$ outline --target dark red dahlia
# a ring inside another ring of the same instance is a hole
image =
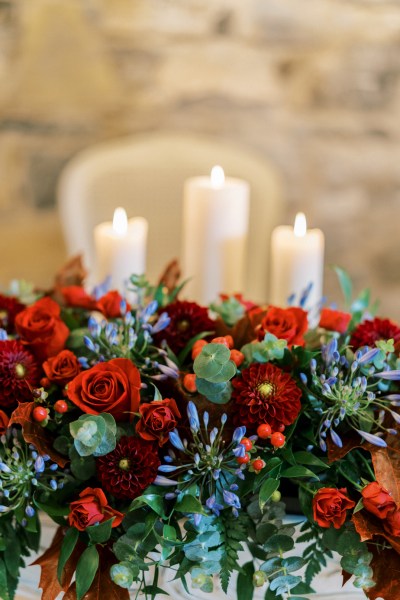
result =
[[[175,353],[179,353],[186,345],[192,337],[202,332],[208,331],[215,332],[215,323],[209,318],[207,308],[201,306],[193,302],[183,301],[176,301],[163,308],[163,312],[167,312],[171,320],[167,328],[160,332],[156,337],[157,341],[166,340],[169,346]]]
[[[8,340],[4,341],[0,341],[0,407],[13,408],[17,406],[17,402],[24,402],[32,399],[31,389],[38,385],[40,377],[40,372],[39,367],[33,356],[19,341],[13,340]]]
[[[365,346],[375,347],[375,341],[393,339],[395,342],[400,341],[400,329],[397,324],[394,323],[388,319],[375,318],[372,320],[366,320],[358,325],[352,334],[350,344],[355,349]]]
[[[161,463],[159,459],[156,447],[153,443],[139,438],[123,436],[119,441],[114,451],[97,459],[97,473],[103,488],[117,498],[126,499],[133,499],[140,495],[153,482],[157,476],[157,470]]]
[[[14,332],[14,326],[15,316],[20,312],[25,309],[25,305],[20,302],[17,298],[0,294],[0,328],[4,329],[10,333]]]
[[[253,364],[242,372],[240,378],[233,380],[233,390],[232,397],[235,407],[234,417],[236,425],[246,425],[247,434],[255,433],[259,425],[267,423],[271,426],[272,431],[276,431],[280,425],[291,425],[297,417],[301,407],[300,401],[302,393],[291,376],[272,364]]]

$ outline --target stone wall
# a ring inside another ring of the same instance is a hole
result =
[[[161,129],[204,132],[248,145],[263,154],[281,172],[287,201],[286,222],[291,222],[298,209],[307,213],[310,224],[323,228],[327,238],[327,263],[340,264],[350,272],[358,288],[369,284],[382,300],[382,310],[400,319],[400,250],[399,225],[400,209],[400,0],[175,0],[0,0],[0,251],[6,258],[0,270],[1,285],[12,275],[38,278],[43,285],[64,254],[54,203],[55,183],[62,167],[75,152],[92,143],[124,134]],[[335,277],[327,272],[326,291],[333,300],[337,297]]]

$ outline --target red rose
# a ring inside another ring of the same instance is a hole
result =
[[[64,350],[55,356],[50,358],[45,362],[43,364],[43,368],[47,377],[50,382],[63,386],[76,377],[81,371],[80,363],[74,354],[68,350]]]
[[[112,414],[117,421],[133,420],[133,413],[137,412],[139,407],[141,382],[139,370],[128,358],[117,358],[109,361],[97,364],[89,370],[83,371],[68,384],[67,393],[69,399],[85,413],[96,415],[105,412]]]
[[[393,512],[388,514],[387,518],[383,522],[384,530],[391,535],[398,537],[400,536],[400,509],[397,509]]]
[[[50,298],[46,297],[39,300],[32,305],[16,315],[15,322],[17,332],[21,337],[23,342],[29,345],[33,352],[40,360],[44,360],[51,356],[55,355],[62,350],[69,335],[69,330],[60,317],[60,306]]]
[[[4,434],[6,431],[8,426],[9,420],[9,418],[7,414],[2,410],[0,410],[0,435]]]
[[[73,307],[79,308],[83,308],[89,310],[96,310],[96,300],[86,292],[86,291],[82,286],[72,285],[73,286],[62,287],[61,292],[67,305]]]
[[[303,336],[307,330],[308,326],[307,312],[300,308],[296,307],[292,307],[284,309],[272,306],[270,306],[262,320],[258,335],[259,340],[263,340],[266,333],[268,332],[274,335],[279,339],[286,339],[290,349],[293,345],[304,346],[305,342]]]
[[[119,526],[124,516],[123,514],[109,506],[104,492],[99,488],[92,488],[88,487],[79,494],[80,500],[73,501],[70,505],[70,512],[68,516],[69,524],[80,531],[84,531],[88,527],[115,517],[112,526],[113,528]]]
[[[159,447],[163,445],[169,440],[169,432],[176,428],[177,424],[177,419],[181,417],[179,410],[174,399],[165,399],[161,401],[154,401],[151,403],[144,403],[140,405],[139,410],[141,417],[136,426],[136,432],[144,439],[150,441],[158,440]]]
[[[344,488],[340,489],[332,488],[320,488],[313,499],[313,517],[320,527],[327,528],[331,527],[332,524],[335,529],[340,529],[346,519],[346,511],[356,505],[347,495],[347,490]]]
[[[361,493],[362,495],[364,508],[369,512],[381,519],[386,519],[390,513],[393,513],[396,509],[396,504],[389,492],[376,482],[372,482],[362,489]]]
[[[118,291],[109,291],[97,301],[96,308],[107,318],[116,318],[121,317],[121,302],[123,298]],[[127,304],[127,310],[130,310],[130,306]]]
[[[341,333],[345,333],[351,320],[352,316],[351,314],[327,308],[323,308],[321,311],[319,326],[327,330],[331,331],[335,331]]]

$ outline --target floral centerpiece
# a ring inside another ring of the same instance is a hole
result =
[[[400,421],[399,361],[400,327],[388,319],[375,317],[366,291],[353,301],[350,281],[344,272],[337,269],[345,293],[346,311],[322,308],[318,324],[310,329],[306,295],[293,307],[258,306],[238,296],[224,297],[208,308],[180,299],[176,265],[169,268],[155,288],[142,277],[132,277],[128,299],[101,286],[89,295],[82,286],[82,272],[73,268],[59,275],[54,289],[41,294],[25,284],[14,285],[13,295],[0,295],[0,598],[13,599],[20,569],[29,553],[38,549],[40,532],[39,510],[48,514],[59,525],[51,545],[40,558],[42,599],[53,600],[63,591],[66,599],[129,599],[129,589],[153,599],[163,593],[160,570],[181,581],[183,588],[212,592],[216,577],[226,592],[233,573],[237,575],[237,598],[250,600],[256,587],[265,588],[265,599],[306,599],[313,593],[312,580],[335,550],[340,556],[344,581],[350,578],[371,599],[399,600],[400,594],[400,493],[398,425]],[[301,554],[296,550],[295,527],[286,521],[283,496],[289,484],[297,492],[302,515],[296,540],[308,544]],[[244,565],[240,557],[245,548],[250,556]]]

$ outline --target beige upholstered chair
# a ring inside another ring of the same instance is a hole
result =
[[[212,138],[194,134],[151,133],[109,141],[90,147],[76,155],[63,171],[58,188],[58,203],[65,240],[69,254],[83,253],[86,267],[91,271],[95,263],[92,233],[95,225],[100,222],[112,219],[114,209],[118,206],[124,206],[129,217],[142,216],[149,220],[147,271],[150,280],[154,281],[169,260],[181,256],[182,194],[184,180],[189,177],[209,174],[213,165],[220,164],[224,169],[227,176],[240,177],[249,181],[251,189],[250,226],[246,275],[246,297],[259,301],[267,300],[269,243],[272,229],[280,220],[283,203],[278,176],[268,161],[246,148]]]

